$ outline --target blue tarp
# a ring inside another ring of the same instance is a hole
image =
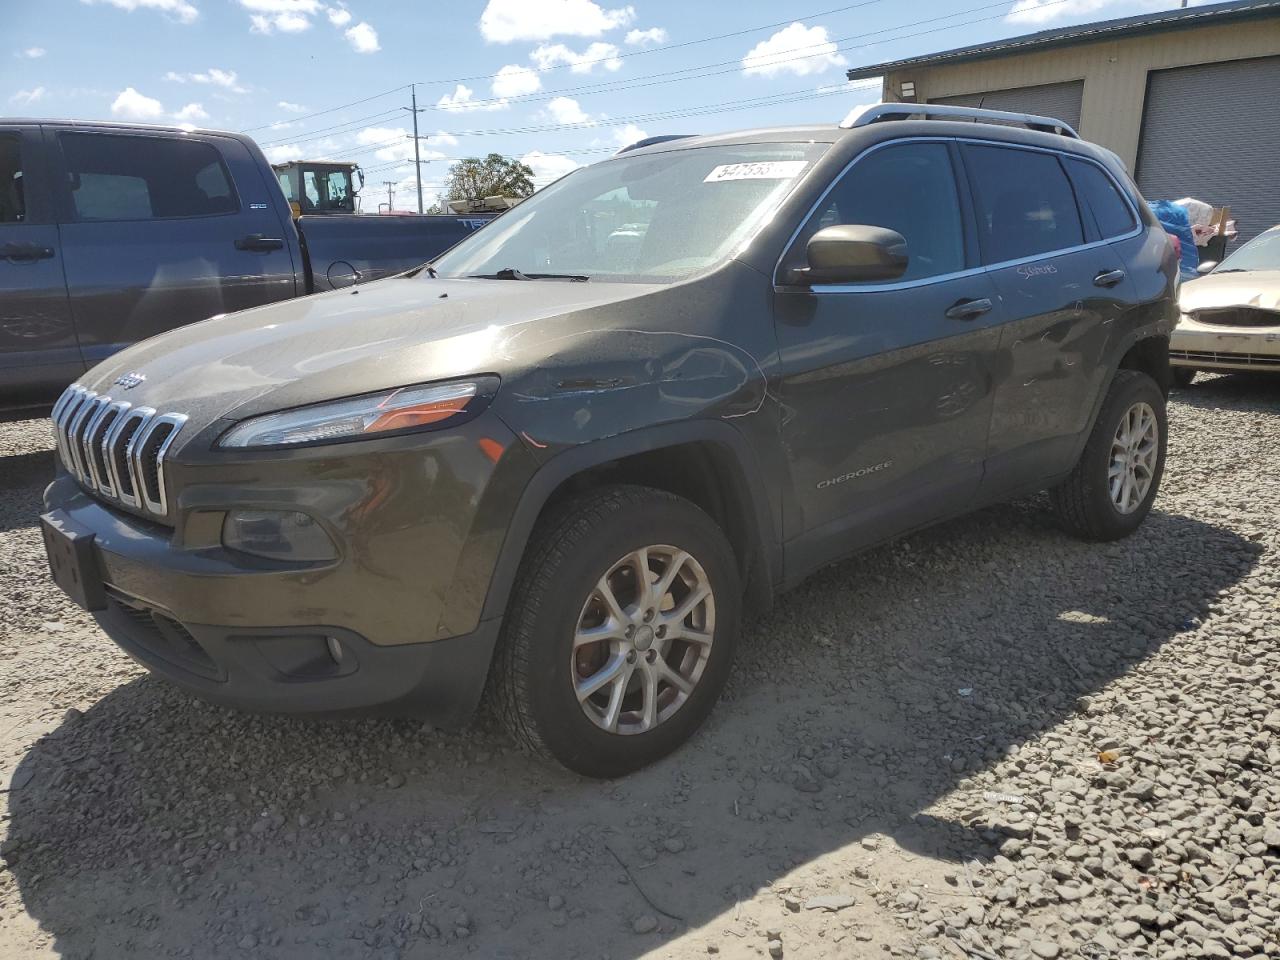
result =
[[[1199,256],[1187,211],[1177,204],[1166,200],[1148,201],[1148,205],[1166,232],[1178,238],[1181,246],[1180,257],[1180,275],[1183,280],[1193,279],[1198,276]]]

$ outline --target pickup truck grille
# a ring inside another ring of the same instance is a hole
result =
[[[167,453],[187,419],[186,415],[159,413],[150,407],[136,407],[127,401],[113,401],[109,395],[100,395],[74,383],[61,396],[52,412],[59,454],[66,469],[96,495],[134,509],[160,517],[167,517],[168,509],[164,477],[164,462]]]

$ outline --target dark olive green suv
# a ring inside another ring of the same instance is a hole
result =
[[[646,144],[562,178],[422,268],[393,279],[246,311],[165,333],[109,358],[66,391],[54,413],[62,471],[47,492],[43,527],[54,576],[120,646],[154,672],[206,699],[259,710],[326,712],[392,705],[444,722],[467,718],[486,690],[521,742],[589,776],[621,775],[667,753],[699,727],[724,685],[747,610],[757,611],[814,570],[871,545],[995,501],[1049,488],[1068,529],[1091,539],[1121,538],[1141,524],[1158,490],[1165,448],[1168,337],[1177,319],[1173,249],[1118,161],[1055,120],[958,108],[885,105],[839,125],[766,130]]]

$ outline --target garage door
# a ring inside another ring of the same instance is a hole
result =
[[[1083,87],[1083,81],[1073,81],[933,99],[929,102],[1036,114],[1062,120],[1075,129],[1079,130]]]
[[[1149,78],[1137,172],[1138,185],[1147,198],[1174,199],[1191,196],[1217,206],[1230,204],[1243,241],[1280,222],[1280,147],[1277,140],[1280,119],[1280,56],[1154,71]]]

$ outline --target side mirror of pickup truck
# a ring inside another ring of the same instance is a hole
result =
[[[806,285],[880,281],[898,279],[905,271],[909,261],[906,240],[901,234],[887,228],[865,225],[835,225],[821,229],[811,237],[806,246],[807,266],[791,270],[791,281]]]

